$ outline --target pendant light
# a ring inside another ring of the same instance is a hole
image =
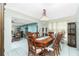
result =
[[[49,19],[46,14],[46,9],[43,9],[43,15],[41,19],[39,20],[44,21],[48,21]]]

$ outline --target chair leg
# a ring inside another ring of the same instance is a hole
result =
[[[57,48],[55,48],[54,51],[54,56],[58,55],[57,54]]]
[[[61,48],[60,44],[59,46],[59,50],[58,48],[59,52],[60,55]]]
[[[58,54],[60,54],[60,48],[58,46]]]
[[[56,53],[54,48],[53,55],[54,57]]]
[[[58,46],[55,50],[55,55],[58,56],[59,54],[59,50]]]
[[[58,56],[60,54],[59,47],[56,47],[53,52],[53,56]]]
[[[58,47],[57,50],[57,57],[59,53]]]
[[[60,50],[61,52],[61,45],[59,45]]]
[[[28,56],[30,56],[30,50],[28,53]]]

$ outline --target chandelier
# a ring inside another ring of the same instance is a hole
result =
[[[46,14],[46,10],[44,8],[43,10],[43,15],[41,19],[39,20],[44,21],[48,21],[49,19]]]

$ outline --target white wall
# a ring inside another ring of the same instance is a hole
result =
[[[79,50],[79,22],[76,22],[76,39],[77,47]]]
[[[5,53],[3,54],[7,55],[7,54],[12,48],[12,41],[11,43],[12,38],[11,34],[12,26],[11,21],[13,17],[21,19],[26,19],[26,16],[17,12],[7,9],[5,9],[4,22],[4,45]],[[28,52],[28,48],[27,46],[27,50]]]
[[[49,21],[50,22],[46,21],[48,22],[38,22],[38,30],[42,36],[42,32],[41,34],[42,31],[42,28],[46,28],[47,27],[48,28],[48,32],[54,32],[55,33],[65,31],[65,39],[67,42],[67,21],[63,21],[63,23],[61,20],[56,22],[51,21],[53,22]]]
[[[14,33],[16,33],[17,30],[17,26],[16,26],[12,24],[11,29],[13,32]]]
[[[38,31],[40,34],[41,36],[42,34],[42,28],[48,28],[48,23],[47,22],[39,21],[38,24]]]
[[[40,32],[42,27],[45,27],[43,28],[47,27],[48,28],[48,32],[51,31],[55,33],[62,31],[65,31],[65,36],[64,40],[67,41],[68,41],[68,35],[67,37],[68,33],[67,35],[68,31],[67,33],[68,26],[67,28],[67,23],[74,22],[76,22],[76,18],[75,20],[74,16],[68,16],[70,17],[65,17],[60,19],[56,19],[51,21],[49,21],[42,23],[44,22],[39,22],[38,28],[39,26],[39,32]],[[79,23],[78,22],[78,24],[79,24]],[[77,29],[77,31],[78,31],[78,30]]]
[[[68,41],[67,34],[67,22],[65,20],[64,22],[60,21],[53,24],[56,24],[54,25],[55,29],[53,30],[57,33],[58,32],[65,32],[64,36],[64,40],[67,41]],[[55,28],[55,26],[56,26],[56,27]]]
[[[79,49],[79,7],[75,15],[76,25],[76,40],[78,51]]]

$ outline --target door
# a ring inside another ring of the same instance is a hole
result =
[[[76,23],[75,22],[73,23],[68,23],[68,45],[74,47],[76,47]]]
[[[0,4],[0,56],[4,55],[4,39],[3,35],[4,37],[3,28],[4,28],[3,25],[4,27],[3,22],[3,6],[4,6],[1,2]]]

